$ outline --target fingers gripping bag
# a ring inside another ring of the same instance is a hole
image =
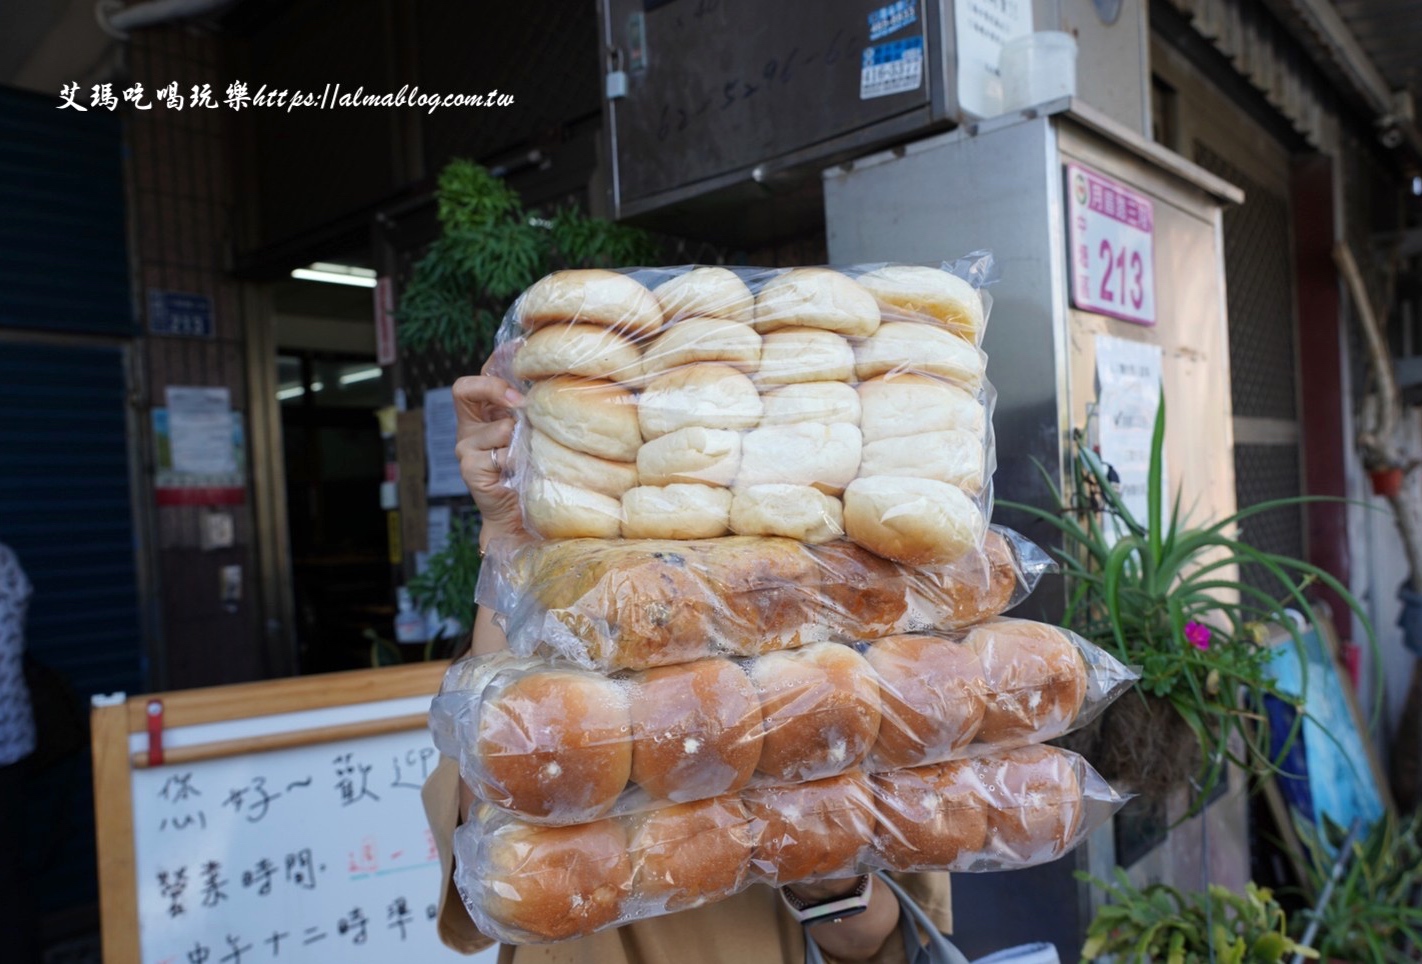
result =
[[[455,834],[455,884],[479,931],[506,943],[544,943],[584,936],[597,930],[721,900],[754,883],[776,885],[885,870],[975,872],[1016,869],[1052,861],[1071,850],[1124,802],[1080,756],[1053,747],[1033,745],[966,760],[870,775],[858,770],[792,787],[753,788],[708,799],[563,827],[540,826],[489,808],[477,808]]]
[[[687,266],[623,271],[577,270],[555,272],[534,284],[510,307],[498,334],[494,371],[525,392],[511,445],[509,483],[519,492],[526,530],[540,538],[705,540],[729,536],[787,539],[810,545],[849,542],[885,559],[916,566],[950,565],[982,551],[991,505],[993,393],[979,345],[989,303],[981,287],[991,272],[991,256],[980,253],[952,266],[873,265],[780,269]]]
[[[820,643],[746,659],[711,658],[609,677],[564,661],[523,661],[505,654],[466,661],[451,669],[430,712],[440,750],[459,760],[461,774],[480,800],[532,823],[568,824],[702,800],[750,788],[780,789],[854,771],[877,773],[987,754],[1054,738],[1093,719],[1136,676],[1105,652],[1064,629],[1024,620],[1000,619],[948,635],[905,634],[854,646]]]

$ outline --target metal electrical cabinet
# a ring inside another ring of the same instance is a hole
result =
[[[930,138],[826,171],[823,180],[829,255],[833,263],[896,261],[935,263],[987,247],[1001,268],[984,345],[998,402],[994,418],[997,446],[996,492],[1017,501],[1051,504],[1040,466],[1060,479],[1071,429],[1085,426],[1096,395],[1096,337],[1102,334],[1160,345],[1169,424],[1165,459],[1172,487],[1180,486],[1197,522],[1232,514],[1235,505],[1230,380],[1222,233],[1222,206],[1243,200],[1240,190],[1082,105],[1062,100],[1028,116],[999,119]],[[1068,246],[1068,165],[1081,165],[1148,199],[1153,208],[1154,325],[1135,324],[1073,307]],[[1088,865],[1099,875],[1115,862],[1109,831],[1062,861],[1018,873],[955,876],[959,929],[955,935],[971,956],[1001,945],[1002,938],[1056,940],[1065,960],[1076,951],[1090,911],[1089,898],[1070,873]],[[1210,880],[1240,889],[1248,878],[1247,812],[1242,794],[1230,794],[1175,831],[1141,863],[1167,880],[1200,881],[1200,852],[1212,853]],[[1060,615],[1051,590],[1033,595],[1028,605],[1048,619]],[[1052,536],[999,510],[993,519],[1018,525],[1042,541]],[[1212,845],[1202,848],[1201,827],[1207,824]]]

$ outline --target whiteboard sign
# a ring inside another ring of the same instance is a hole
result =
[[[963,112],[982,118],[996,116],[1002,109],[1002,88],[999,70],[999,62],[1002,46],[1008,41],[1033,32],[1031,0],[959,0],[954,5],[958,102]]]
[[[1148,197],[1079,164],[1068,164],[1067,171],[1072,303],[1079,308],[1147,326],[1156,324],[1153,258],[1153,204]]]
[[[420,787],[439,759],[426,730],[418,730],[136,771],[132,775],[134,834],[142,964],[296,964],[338,961],[377,964],[471,961],[439,943],[434,915],[441,884],[438,854],[420,801]],[[475,959],[493,961],[493,950]]]
[[[1100,457],[1118,473],[1121,497],[1136,520],[1149,527],[1160,526],[1163,520],[1150,520],[1148,488],[1152,442],[1162,383],[1162,350],[1159,346],[1100,334],[1095,341],[1098,390],[1096,439]]]

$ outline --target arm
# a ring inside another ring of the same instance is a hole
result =
[[[842,961],[868,961],[874,958],[897,928],[900,908],[896,897],[887,887],[877,886],[872,891],[868,908],[862,913],[837,923],[827,922],[810,926],[806,931],[827,957]],[[799,897],[809,903],[817,903],[850,894],[858,880],[852,879],[809,882],[790,885],[790,889]]]

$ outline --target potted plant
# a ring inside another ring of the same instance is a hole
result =
[[[1148,473],[1147,519],[1137,519],[1110,479],[1111,471],[1077,433],[1073,439],[1070,486],[1065,494],[1052,487],[1057,505],[1052,509],[1002,502],[1049,524],[1063,537],[1056,551],[1066,581],[1067,603],[1062,622],[1141,670],[1136,698],[1123,698],[1104,716],[1092,756],[1105,777],[1156,796],[1189,780],[1196,790],[1187,816],[1199,812],[1232,761],[1259,775],[1273,772],[1293,741],[1303,714],[1298,700],[1279,691],[1270,673],[1269,627],[1281,627],[1300,646],[1299,631],[1285,609],[1295,608],[1311,621],[1316,618],[1305,591],[1315,581],[1333,588],[1367,626],[1361,606],[1335,578],[1310,563],[1251,547],[1233,534],[1249,517],[1302,500],[1276,500],[1255,505],[1206,525],[1190,525],[1182,515],[1178,491],[1166,517],[1162,458],[1167,410],[1162,396],[1155,419]],[[1298,709],[1293,729],[1283,746],[1272,746],[1268,727],[1255,724],[1266,719],[1265,701],[1270,695]],[[1267,578],[1269,590],[1241,581],[1237,572],[1248,564]]]

